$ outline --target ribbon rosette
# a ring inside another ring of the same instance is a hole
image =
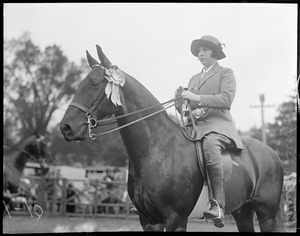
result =
[[[105,93],[106,93],[108,100],[111,95],[111,100],[113,104],[117,105],[122,106],[120,99],[120,95],[119,86],[123,87],[125,83],[125,73],[117,67],[115,66],[109,69],[105,69],[105,71],[106,75],[104,76],[108,81],[107,85],[105,89]]]

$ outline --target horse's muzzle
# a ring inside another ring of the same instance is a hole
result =
[[[60,128],[60,130],[64,137],[66,141],[70,142],[73,141],[81,141],[85,140],[86,127],[82,125],[78,131],[79,132],[74,132],[72,128],[69,124],[63,123],[61,123]]]

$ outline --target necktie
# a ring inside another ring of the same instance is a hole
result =
[[[200,76],[201,79],[203,79],[203,78],[206,73],[204,70],[203,70]]]

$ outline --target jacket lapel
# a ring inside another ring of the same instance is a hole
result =
[[[200,79],[200,83],[198,88],[199,90],[201,86],[212,76],[218,71],[220,67],[217,61],[216,64],[206,73],[202,79]]]

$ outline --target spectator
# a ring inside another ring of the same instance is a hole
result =
[[[70,183],[68,184],[67,193],[67,199],[66,212],[69,213],[75,213],[75,206],[76,208],[75,203],[76,203],[75,198],[79,198],[78,197],[76,193],[75,189],[72,183]]]

